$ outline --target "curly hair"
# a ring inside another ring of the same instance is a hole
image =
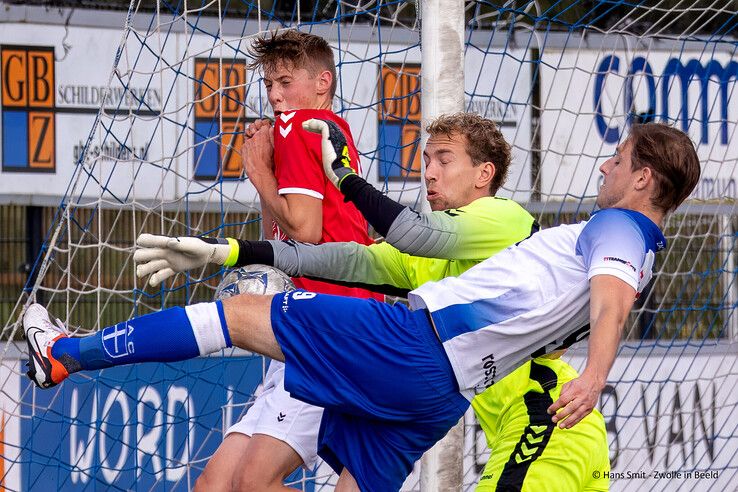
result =
[[[511,148],[494,122],[477,114],[462,112],[448,115],[443,115],[434,120],[426,129],[430,136],[439,135],[449,136],[454,135],[461,135],[465,137],[465,147],[475,167],[484,162],[492,162],[495,168],[495,173],[490,186],[490,191],[493,196],[506,181],[511,161]]]

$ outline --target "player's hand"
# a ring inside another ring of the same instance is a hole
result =
[[[351,168],[349,152],[347,141],[343,133],[336,123],[330,121],[318,119],[310,119],[305,121],[302,125],[305,130],[322,135],[322,141],[321,145],[322,153],[322,160],[324,171],[329,180],[340,190],[340,183],[346,176],[357,173]]]
[[[237,257],[237,242],[234,249],[235,240],[229,239],[202,238],[196,237],[171,237],[146,234],[142,234],[138,237],[133,259],[138,264],[135,271],[139,279],[151,274],[149,284],[153,287],[177,273],[196,268],[200,268],[209,263],[214,263],[219,265],[230,264],[235,260],[233,253],[235,248]]]
[[[581,376],[564,384],[559,397],[548,409],[548,413],[553,415],[552,422],[557,423],[561,429],[570,428],[587,416],[594,408],[599,398],[602,387],[585,376]]]
[[[273,175],[273,153],[274,149],[273,136],[273,131],[271,127],[267,125],[262,125],[250,137],[245,139],[241,149],[242,163],[244,169],[248,177],[253,181],[255,185],[259,183],[259,177],[265,175]]]
[[[257,131],[263,127],[271,127],[271,121],[267,119],[261,119],[251,122],[253,123],[248,124],[244,132],[245,139],[252,138]]]

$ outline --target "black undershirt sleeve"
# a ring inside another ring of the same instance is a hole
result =
[[[273,266],[274,262],[274,252],[271,244],[267,241],[250,241],[237,239],[239,246],[239,252],[235,267],[239,267],[252,264],[261,264]]]
[[[252,241],[237,239],[239,246],[239,255],[236,263],[233,268],[241,267],[252,264],[261,264],[274,266],[274,250],[269,241]],[[367,284],[359,282],[345,282],[332,279],[310,276],[303,276],[314,280],[327,281],[337,285],[360,288],[381,294],[402,297],[406,297],[409,291],[408,289],[399,288],[391,285],[379,285]]]
[[[345,287],[354,288],[358,288],[384,295],[406,298],[410,291],[409,289],[405,289],[386,284],[380,285],[369,284],[358,282],[346,282],[333,279],[327,279],[311,276],[304,276],[304,278],[326,282]]]
[[[392,224],[397,217],[406,207],[394,201],[386,196],[362,178],[354,174],[345,177],[341,183],[341,192],[344,194],[346,201],[351,201],[357,208],[360,212],[379,234],[386,236]]]

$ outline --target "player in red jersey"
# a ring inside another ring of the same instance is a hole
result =
[[[257,39],[250,50],[255,59],[250,68],[262,68],[269,102],[275,113],[274,126],[267,120],[255,121],[246,130],[246,139],[242,149],[242,160],[248,176],[260,195],[265,237],[316,243],[339,241],[353,241],[364,244],[372,243],[367,233],[367,223],[352,203],[344,203],[342,194],[328,181],[322,168],[320,136],[303,130],[302,122],[311,118],[329,119],[337,123],[347,136],[351,135],[348,124],[331,110],[336,87],[336,69],[332,50],[325,40],[317,36],[292,30],[287,30]],[[225,438],[197,481],[195,490],[285,490],[284,479],[301,465],[311,470],[317,462],[317,441],[323,409],[291,398],[284,388],[284,363],[272,361],[264,381],[262,391],[244,418],[229,429]],[[298,287],[318,292],[359,297],[375,297],[369,291],[301,278],[294,280]],[[349,150],[352,164],[359,162],[358,153],[350,137]]]
[[[272,234],[274,239],[318,243],[351,241],[366,244],[372,243],[367,234],[367,223],[353,204],[344,202],[343,195],[327,181],[321,166],[321,141],[316,134],[305,131],[302,127],[303,122],[312,118],[325,118],[335,122],[349,139],[348,149],[351,159],[358,159],[358,152],[355,147],[348,123],[328,109],[303,109],[293,111],[283,110],[275,119],[273,136],[274,148],[274,175],[278,193],[286,201],[297,199],[300,204],[313,205],[317,201],[321,208],[311,214],[305,221],[313,226],[312,230],[286,230],[281,224],[287,222],[282,216],[275,216],[272,222]],[[368,291],[305,278],[292,279],[298,288],[325,293],[358,297],[368,297]],[[280,206],[271,204],[262,193],[262,189],[272,189],[267,176],[265,182],[254,183],[262,197],[262,206],[271,212]],[[263,164],[265,160],[251,159],[246,168],[253,169],[255,161]],[[251,140],[259,138],[258,132]],[[303,208],[302,215],[308,215]]]

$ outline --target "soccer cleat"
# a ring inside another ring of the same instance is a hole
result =
[[[52,347],[57,340],[68,336],[60,322],[58,327],[50,319],[47,311],[41,304],[32,304],[27,309],[23,317],[23,324],[28,346],[29,358],[27,376],[40,388],[50,388],[61,382],[69,376],[69,372],[62,362],[52,356]]]

